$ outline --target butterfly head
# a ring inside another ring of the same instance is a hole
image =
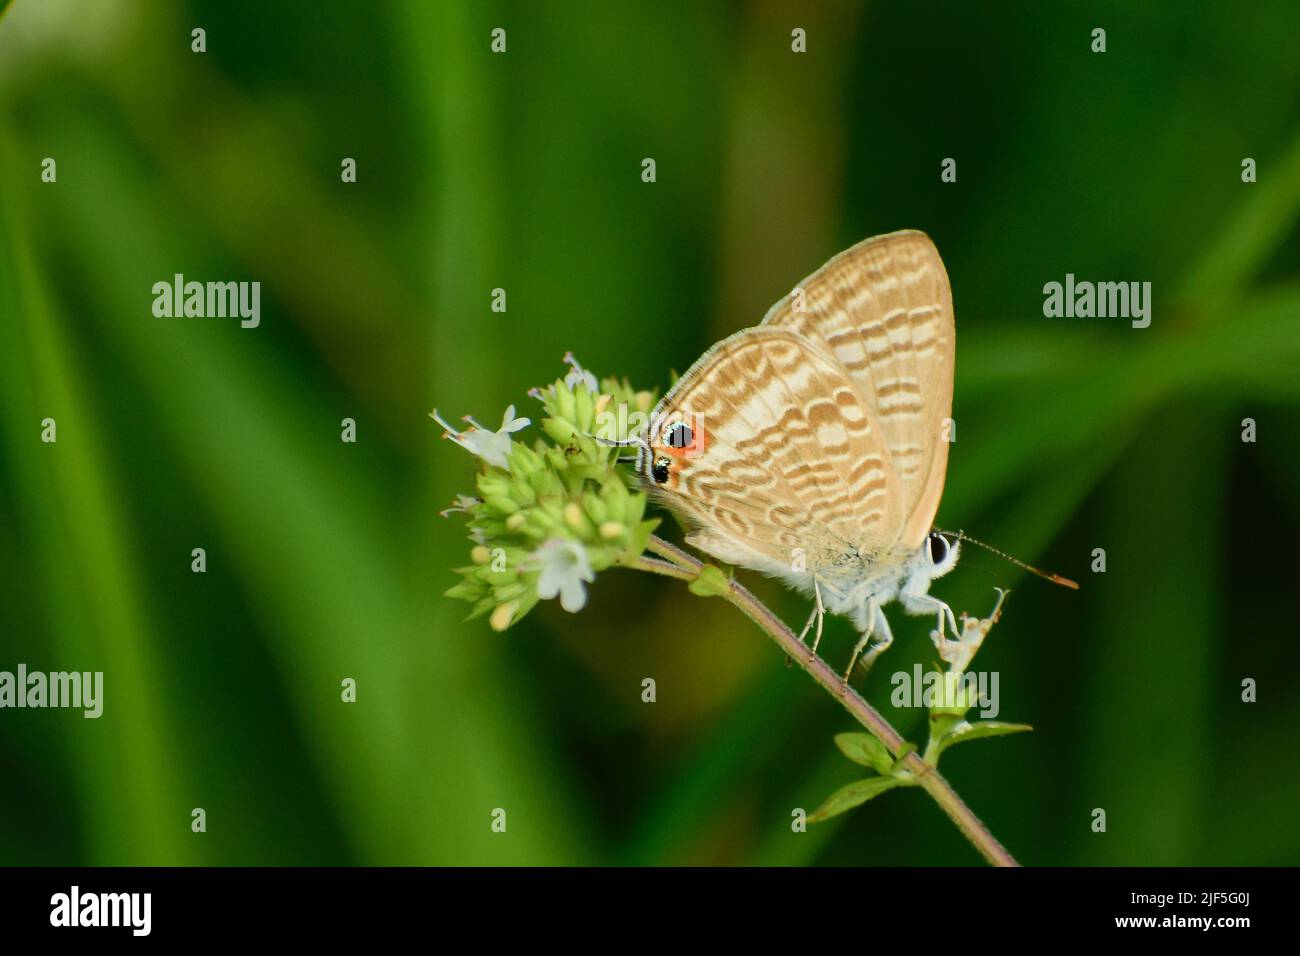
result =
[[[690,459],[703,452],[706,445],[705,431],[697,416],[689,416],[678,413],[659,423],[653,423],[648,430],[648,438],[639,446],[637,469],[654,487],[665,486],[674,487],[680,474]]]
[[[915,561],[918,570],[929,580],[933,580],[946,574],[954,568],[958,560],[960,552],[960,539],[937,531],[932,531],[926,538],[918,552]]]

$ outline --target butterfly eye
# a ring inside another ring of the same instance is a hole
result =
[[[929,554],[932,564],[937,566],[943,562],[948,555],[949,547],[948,542],[939,533],[931,533],[928,539]]]
[[[651,471],[651,475],[655,482],[659,484],[665,483],[668,479],[672,462],[670,458],[662,456],[654,461]]]
[[[691,446],[694,437],[692,430],[686,422],[676,422],[664,430],[664,444],[673,448],[686,448]]]

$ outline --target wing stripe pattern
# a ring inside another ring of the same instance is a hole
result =
[[[877,554],[896,539],[901,518],[889,489],[895,480],[880,430],[852,379],[831,356],[789,330],[757,328],[738,333],[712,349],[662,401],[656,417],[662,421],[695,420],[705,435],[703,453],[676,460],[673,477],[654,491],[707,531],[692,540],[715,555],[764,570],[775,564],[787,572],[794,547],[809,553],[809,564],[843,561],[844,556]]]
[[[941,423],[951,415],[955,336],[950,288],[938,251],[923,233],[907,231],[867,240],[838,255],[770,309],[761,326],[742,331],[718,344],[694,364],[655,409],[656,423],[698,419],[702,443],[693,455],[663,445],[662,434],[649,436],[653,456],[672,460],[667,482],[646,480],[654,493],[700,528],[689,540],[719,558],[791,579],[790,559],[794,548],[806,549],[809,567],[847,582],[862,577],[865,564],[914,552],[929,530],[937,510],[946,471],[947,443],[940,438]]]
[[[795,297],[787,296],[770,309],[763,326],[786,327],[822,346],[850,373],[877,419],[899,479],[902,512],[911,516],[902,532],[903,546],[917,547],[934,518],[946,470],[947,444],[940,439],[941,422],[950,416],[955,334],[947,275],[932,243],[923,233],[907,231],[866,240],[834,258],[797,287],[803,291],[804,312],[795,311]]]

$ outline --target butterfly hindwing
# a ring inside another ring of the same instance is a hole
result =
[[[802,548],[810,566],[829,567],[847,561],[870,561],[896,542],[906,515],[899,507],[898,481],[879,423],[850,374],[828,353],[790,329],[759,327],[737,333],[711,349],[684,375],[657,407],[650,452],[659,461],[671,462],[664,481],[651,484],[661,497],[700,529],[691,541],[720,559],[784,575]],[[668,439],[676,421],[689,424],[690,448]]]

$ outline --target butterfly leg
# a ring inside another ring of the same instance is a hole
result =
[[[865,616],[868,624],[855,647],[848,667],[844,676],[846,684],[854,669],[859,662],[859,657],[874,635],[879,634],[876,641],[860,659],[864,672],[869,670],[876,657],[892,644],[892,631],[878,601],[874,597],[867,600]]]
[[[945,641],[945,621],[950,624],[954,639],[962,636],[963,630],[958,627],[954,613],[948,604],[930,594],[910,594],[905,591],[900,595],[900,601],[908,612],[915,615],[930,613],[937,613],[937,633],[936,644]]]
[[[817,626],[812,648],[813,655],[816,656],[820,641],[822,637],[824,617],[824,608],[821,603],[820,594],[818,591],[817,598]]]
[[[820,586],[815,576],[814,583],[815,606],[807,622],[799,635],[799,642],[804,644],[807,633],[816,621],[816,631],[811,650],[815,657],[822,635],[825,610],[821,595]]]
[[[878,635],[875,643],[870,647],[859,664],[864,673],[868,672],[877,657],[891,645],[893,640],[892,631],[882,608],[877,604],[875,608],[875,624],[874,629]]]

